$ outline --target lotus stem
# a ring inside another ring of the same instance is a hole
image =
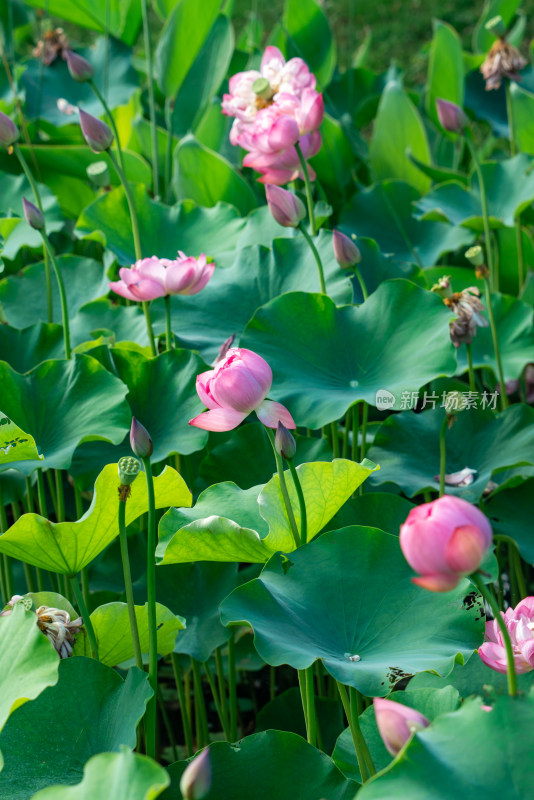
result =
[[[517,678],[516,674],[512,643],[504,620],[498,605],[492,594],[487,588],[480,574],[474,573],[469,577],[493,612],[494,618],[501,632],[507,656],[507,675],[508,691],[509,695],[514,696],[517,694]]]

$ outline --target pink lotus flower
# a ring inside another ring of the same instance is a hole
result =
[[[412,509],[400,531],[400,545],[406,559],[412,568],[422,576],[411,580],[415,583],[431,591],[449,591],[459,584],[462,577],[477,570],[492,542],[492,531],[489,521],[479,509],[462,499],[446,495],[436,500]]]
[[[267,427],[276,428],[280,420],[287,428],[294,429],[296,426],[289,411],[282,404],[266,399],[272,384],[272,370],[264,359],[252,351],[242,348],[230,348],[222,360],[217,363],[214,368],[197,376],[196,384],[197,392],[201,400],[209,410],[189,421],[190,425],[211,431],[229,431],[238,426],[254,410],[261,422]]]
[[[119,272],[120,280],[109,284],[110,288],[118,294],[128,299],[136,301],[148,301],[167,295],[175,294],[192,295],[201,291],[208,283],[213,273],[215,265],[207,262],[206,256],[202,253],[198,259],[186,256],[183,252],[179,251],[179,258],[175,260],[160,259],[155,256],[139,260],[130,268],[121,268]]]
[[[394,756],[400,751],[409,740],[415,731],[422,730],[430,724],[428,719],[418,711],[395,701],[374,697],[373,703],[377,725],[381,737],[388,751]]]
[[[521,601],[514,609],[510,608],[504,613],[501,612],[511,639],[514,657],[515,671],[519,674],[534,670],[534,597],[530,596]],[[506,674],[507,670],[507,658],[503,638],[495,619],[486,623],[485,641],[478,650],[479,655],[485,664],[496,671]]]
[[[322,96],[315,89],[315,79],[302,59],[292,59],[286,63],[278,48],[268,47],[262,60],[261,71],[250,71],[237,74],[230,79],[230,94],[224,95],[222,107],[224,114],[235,117],[230,136],[231,143],[249,151],[243,164],[262,173],[261,182],[279,184],[285,183],[301,175],[301,165],[294,145],[298,142],[306,160],[317,153],[320,147],[321,139],[318,129],[322,122],[324,114],[324,102]]]

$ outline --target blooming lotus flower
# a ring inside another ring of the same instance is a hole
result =
[[[212,431],[226,431],[234,429],[254,410],[261,422],[268,427],[277,428],[279,420],[288,428],[294,429],[296,426],[289,411],[279,403],[266,399],[272,384],[272,372],[270,366],[262,357],[247,349],[241,348],[230,348],[222,360],[217,363],[214,368],[197,376],[196,384],[197,392],[201,400],[209,410],[190,420],[189,425]]]
[[[534,597],[530,596],[520,602],[514,609],[508,608],[505,613],[501,612],[512,643],[515,671],[519,674],[534,670]],[[485,642],[479,647],[478,652],[483,662],[492,669],[505,674],[507,670],[507,658],[503,638],[495,619],[486,623]]]
[[[422,577],[412,578],[413,582],[431,591],[448,591],[456,587],[462,578],[478,569],[492,541],[492,532],[490,524],[485,515],[477,508],[461,498],[446,495],[436,500],[413,508],[410,512],[400,531],[400,545],[406,559],[410,565]]]
[[[388,751],[394,756],[400,751],[409,740],[415,731],[422,730],[430,724],[428,719],[418,711],[395,701],[374,697],[373,703],[377,725],[381,737]]]
[[[267,47],[259,71],[247,71],[233,76],[229,81],[230,94],[223,95],[222,112],[235,118],[230,135],[230,142],[250,152],[244,160],[244,165],[255,169],[262,174],[261,182],[281,185],[301,175],[301,165],[294,145],[298,142],[305,159],[315,155],[322,143],[318,129],[322,122],[324,114],[324,102],[322,96],[315,89],[315,79],[302,59],[296,58],[286,62],[280,51],[274,47]]]
[[[205,254],[201,254],[198,259],[186,256],[183,252],[179,250],[179,258],[174,260],[164,258],[160,259],[155,256],[139,260],[130,268],[121,268],[119,272],[120,280],[109,284],[110,288],[118,294],[128,299],[138,301],[148,301],[167,295],[177,294],[192,295],[201,291],[209,281],[216,266],[212,263],[208,264]]]

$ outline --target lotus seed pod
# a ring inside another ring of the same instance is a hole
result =
[[[477,245],[469,248],[465,253],[465,257],[473,266],[477,267],[481,266],[484,262],[484,254],[481,246]]]
[[[118,473],[121,484],[126,486],[132,484],[138,475],[141,469],[141,464],[139,460],[130,456],[123,456],[118,463]]]

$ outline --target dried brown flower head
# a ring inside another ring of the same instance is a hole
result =
[[[75,638],[83,624],[82,618],[71,621],[70,614],[64,610],[40,605],[36,612],[38,626],[51,642],[61,658],[67,658],[72,655]],[[9,616],[12,612],[14,606],[19,602],[23,601],[29,611],[32,604],[30,598],[14,595],[0,614],[0,616]]]
[[[69,48],[69,42],[62,28],[58,28],[46,32],[32,52],[33,56],[42,60],[44,66],[49,66],[55,61],[58,56],[65,57],[64,54]]]
[[[450,322],[450,334],[453,344],[457,349],[462,343],[470,344],[473,338],[476,334],[477,327],[488,327],[489,323],[479,312],[486,310],[479,299],[479,291],[477,287],[469,287],[460,292],[453,293],[451,297],[444,298],[444,302],[458,317]]]
[[[503,78],[507,78],[511,80],[519,81],[521,77],[519,73],[526,65],[527,61],[523,58],[517,49],[502,37],[499,37],[494,43],[480,68],[480,70],[486,82],[486,91],[499,89]]]

